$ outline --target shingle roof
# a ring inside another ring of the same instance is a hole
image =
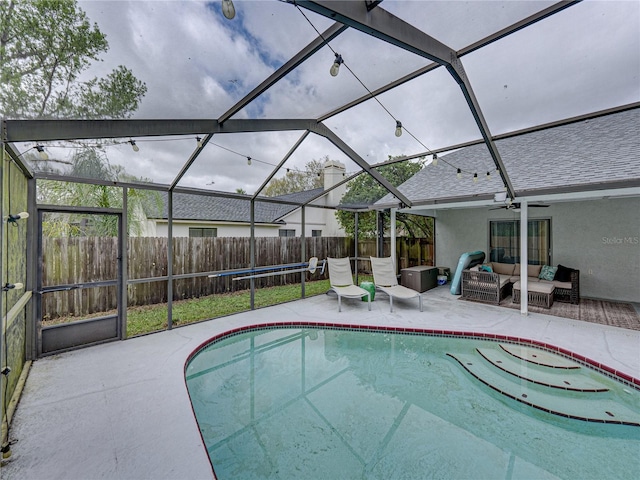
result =
[[[193,194],[177,193],[173,195],[173,220],[217,221],[234,222],[250,222],[250,201],[242,199],[207,196]],[[295,203],[291,205],[256,201],[255,208],[255,223],[279,223],[282,217],[296,209],[298,204],[303,203],[323,192],[322,188],[273,197]],[[168,219],[168,195],[164,191],[161,195],[162,201],[162,214],[147,212],[149,218]]]
[[[517,195],[533,195],[554,189],[584,188],[625,180],[640,186],[640,108],[630,110],[524,134],[496,141],[497,147]],[[399,187],[399,191],[416,203],[442,199],[468,199],[501,191],[503,187],[485,143],[464,148],[439,158],[468,173],[459,181],[456,176],[456,169],[440,162],[436,167],[429,165]],[[397,205],[398,201],[390,194],[377,202],[377,206]],[[475,185],[472,181],[473,171],[478,173],[479,180]],[[486,171],[491,171],[492,180],[486,181]]]

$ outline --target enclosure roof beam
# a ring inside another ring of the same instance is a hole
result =
[[[559,2],[526,18],[519,21],[458,51],[456,56],[461,57],[477,50],[533,24],[563,10],[568,7],[583,0],[560,1]],[[336,115],[399,86],[441,66],[440,64],[434,62],[404,76],[377,89],[372,92],[339,107],[319,117],[319,121],[324,121]]]
[[[146,183],[124,182],[82,177],[78,177],[46,172],[35,172],[33,177],[37,180],[46,180],[108,186],[122,188],[126,188],[142,190],[150,190],[164,192],[168,192],[172,187],[166,184]],[[248,201],[252,199],[251,195],[220,191],[216,191],[201,189],[190,187],[181,187],[177,186],[171,190],[175,193],[181,193],[193,195],[211,196],[225,198],[229,198]],[[262,196],[254,198],[256,202],[272,203],[285,205],[296,206],[307,205],[300,202],[294,202],[275,197],[267,197]],[[309,205],[307,206],[318,208],[333,208],[321,205]]]
[[[401,203],[407,206],[411,206],[411,201],[394,186],[384,177],[374,169],[359,155],[340,138],[322,123],[318,123],[310,129],[315,133],[327,139],[343,152],[379,183],[389,192],[399,199]]]
[[[191,155],[178,174],[174,179],[169,189],[173,190],[200,154],[206,145],[214,135],[210,134],[206,134],[204,139],[199,142],[199,144]]]
[[[238,119],[228,120],[222,125],[217,120],[205,119],[156,119],[152,120],[5,120],[7,141],[16,142],[112,138],[184,135],[233,133],[308,130],[317,123],[317,119]]]
[[[514,189],[488,127],[463,66],[454,50],[408,23],[379,7],[368,12],[365,3],[357,2],[341,2],[322,0],[298,0],[297,4],[317,13],[336,20],[405,50],[429,59],[446,67],[448,71],[461,88],[464,97],[501,176],[503,183],[507,188],[507,192],[511,199],[515,197]]]
[[[346,30],[348,27],[339,23],[335,23],[295,55],[279,68],[271,75],[222,115],[218,119],[218,123],[223,123],[263,93],[281,79],[305,61],[323,47],[329,41],[333,39]]]
[[[640,101],[628,104],[622,105],[581,115],[554,121],[504,133],[493,136],[493,140],[501,140],[548,129],[583,121],[635,109],[640,107]],[[372,168],[378,168],[384,166],[424,157],[436,153],[438,154],[460,149],[484,143],[482,138],[473,140],[453,145],[450,145],[427,151],[409,155],[404,155],[371,165]]]
[[[364,171],[359,171],[345,178],[331,187],[325,190],[314,197],[301,204],[301,206],[318,206],[311,203],[316,200],[326,195],[335,189],[350,181],[360,175]],[[337,206],[334,207],[330,206],[328,208],[337,208]]]
[[[307,137],[311,131],[306,130],[302,135],[283,158],[277,166],[273,170],[270,175],[266,178],[262,184],[256,191],[252,198],[255,199],[262,191],[281,168]]]

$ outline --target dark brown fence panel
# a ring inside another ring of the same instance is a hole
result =
[[[117,275],[117,239],[96,237],[43,238],[43,285],[75,284],[99,280],[115,279]],[[199,238],[173,238],[173,275],[242,269],[250,268],[250,239],[243,237]],[[354,256],[354,242],[353,238],[331,237],[306,237],[306,258],[302,260],[301,251],[302,239],[298,237],[258,237],[256,241],[256,267],[299,263],[315,256],[319,258]],[[115,295],[106,296],[97,289],[83,289],[66,292],[53,292],[43,297],[43,318],[55,319],[60,316],[80,316],[117,308]],[[167,276],[167,238],[133,237],[128,241],[128,274],[129,280]],[[216,278],[200,277],[173,280],[173,300],[192,298],[247,289],[250,284],[248,280],[232,281],[237,275],[227,275]],[[398,269],[418,265],[433,265],[433,246],[425,239],[410,239],[398,238],[397,243]],[[168,301],[166,281],[129,285],[127,302],[129,306],[154,304]],[[256,289],[300,282],[300,273],[254,279]],[[359,258],[377,255],[375,238],[359,241]],[[370,272],[369,262],[359,262],[359,270],[364,273]],[[329,278],[326,270],[324,276],[307,274],[307,280]],[[385,239],[385,255],[389,255],[390,241]]]

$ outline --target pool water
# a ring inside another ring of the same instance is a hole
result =
[[[218,479],[509,479],[615,479],[640,478],[640,426],[589,422],[555,415],[511,399],[472,376],[452,354],[464,359],[482,349],[486,352],[500,348],[497,342],[476,339],[337,329],[277,328],[250,331],[226,337],[198,351],[186,365],[187,387],[205,446]],[[640,422],[640,391],[585,367],[580,368],[580,381],[605,387],[603,392],[566,392],[553,389],[558,398],[557,410],[579,404],[597,416],[606,400],[609,414]],[[495,382],[513,382],[533,399],[546,394],[548,389],[496,369]]]

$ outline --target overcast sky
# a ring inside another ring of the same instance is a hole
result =
[[[89,1],[78,2],[107,38],[111,49],[86,74],[100,77],[123,63],[149,88],[134,118],[217,118],[310,41],[333,22],[303,9],[308,21],[295,6],[273,0],[251,1],[234,0],[237,16],[231,21],[221,15],[220,2],[176,1]],[[640,100],[640,2],[634,1],[585,1],[461,59],[493,135]],[[457,84],[443,67],[378,97],[390,114],[372,100],[324,122],[370,164],[385,161],[389,155],[409,155],[481,137]],[[227,191],[242,188],[252,194],[303,132],[216,135],[203,153],[179,185]],[[343,65],[337,78],[328,74],[335,55],[327,46],[233,118],[315,118],[367,92]],[[458,50],[555,2],[500,2],[402,1],[384,0],[380,6],[456,50]],[[359,79],[372,90],[432,62],[350,29],[330,43]],[[170,184],[195,147],[195,136],[171,141],[136,139],[141,151],[134,153],[128,144],[108,148],[111,163],[124,165],[128,173]],[[328,156],[346,163],[348,172],[359,168],[326,140],[311,135],[286,166],[301,169],[306,162]],[[419,141],[407,134],[394,136],[394,115]],[[256,160],[247,166],[246,156]]]

